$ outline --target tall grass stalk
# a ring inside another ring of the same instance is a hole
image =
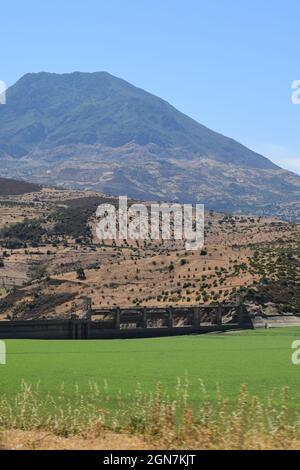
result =
[[[57,435],[66,437],[78,435],[85,439],[102,435],[109,431],[138,435],[155,447],[167,449],[233,449],[296,448],[300,443],[300,415],[291,407],[287,388],[283,388],[280,405],[273,392],[264,400],[249,394],[246,386],[242,385],[235,403],[230,403],[222,394],[221,390],[217,386],[217,399],[212,400],[207,393],[203,383],[199,381],[199,399],[196,405],[189,400],[189,382],[178,380],[175,393],[172,399],[159,383],[154,393],[145,394],[139,384],[131,398],[131,404],[119,393],[116,405],[110,406],[109,388],[107,382],[101,390],[95,383],[91,383],[87,392],[82,393],[77,386],[71,396],[62,384],[58,394],[54,395],[42,393],[39,385],[33,386],[23,381],[15,398],[0,396],[0,425],[2,430],[16,429],[25,431],[36,430],[47,431]]]

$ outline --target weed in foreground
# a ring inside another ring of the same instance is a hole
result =
[[[218,388],[217,400],[211,400],[206,391],[203,383],[199,381],[199,400],[197,406],[189,401],[189,385],[187,380],[183,381],[178,380],[175,399],[171,399],[158,383],[155,393],[145,395],[139,385],[131,398],[131,406],[119,395],[117,406],[111,407],[108,387],[106,382],[102,390],[95,384],[91,384],[87,393],[82,394],[77,386],[71,398],[66,394],[63,384],[57,396],[48,395],[44,397],[38,386],[34,387],[23,381],[15,398],[0,397],[0,425],[2,430],[46,431],[62,437],[80,436],[84,439],[94,438],[109,432],[138,435],[155,447],[165,449],[284,449],[300,447],[300,415],[290,407],[287,386],[283,389],[279,405],[273,393],[264,401],[255,396],[250,396],[246,386],[242,385],[235,404],[231,405]]]

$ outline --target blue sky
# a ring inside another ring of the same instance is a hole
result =
[[[300,106],[293,105],[291,99],[293,80],[300,80],[299,54],[300,34],[300,0],[196,0],[56,0],[12,0],[1,4],[1,26],[0,30],[1,48],[0,79],[11,85],[25,73],[42,71],[61,72],[105,70],[163,98],[185,113],[211,128],[235,139],[270,158],[282,166],[300,173],[300,145],[299,132]]]

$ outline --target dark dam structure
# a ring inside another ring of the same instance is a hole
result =
[[[74,317],[67,319],[12,321],[0,321],[0,339],[68,339],[81,340],[141,338],[196,334],[218,331],[226,331],[234,329],[240,329],[253,328],[251,319],[244,305],[238,305],[220,304],[216,306],[203,306],[156,308],[143,307],[123,308],[92,308],[90,300],[87,298],[85,310],[80,318]]]

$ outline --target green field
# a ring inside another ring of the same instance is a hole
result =
[[[202,379],[211,397],[216,397],[216,384],[220,384],[222,395],[234,400],[242,383],[247,385],[250,392],[263,398],[273,391],[279,396],[282,386],[289,385],[291,401],[296,407],[300,398],[300,366],[291,365],[292,341],[300,338],[300,328],[282,328],[282,329],[247,331],[234,333],[152,339],[91,341],[48,341],[14,340],[7,341],[7,365],[0,366],[1,393],[11,397],[19,390],[22,379],[33,384],[40,382],[41,390],[57,394],[61,383],[65,384],[66,393],[71,396],[74,391],[74,385],[78,384],[81,391],[87,390],[89,382],[97,382],[101,388],[107,379],[109,393],[113,404],[120,390],[125,400],[130,400],[130,394],[136,390],[138,382],[145,391],[154,390],[157,382],[161,382],[171,395],[175,392],[177,378],[188,378],[190,385],[190,398],[194,401],[200,400],[199,379]]]

